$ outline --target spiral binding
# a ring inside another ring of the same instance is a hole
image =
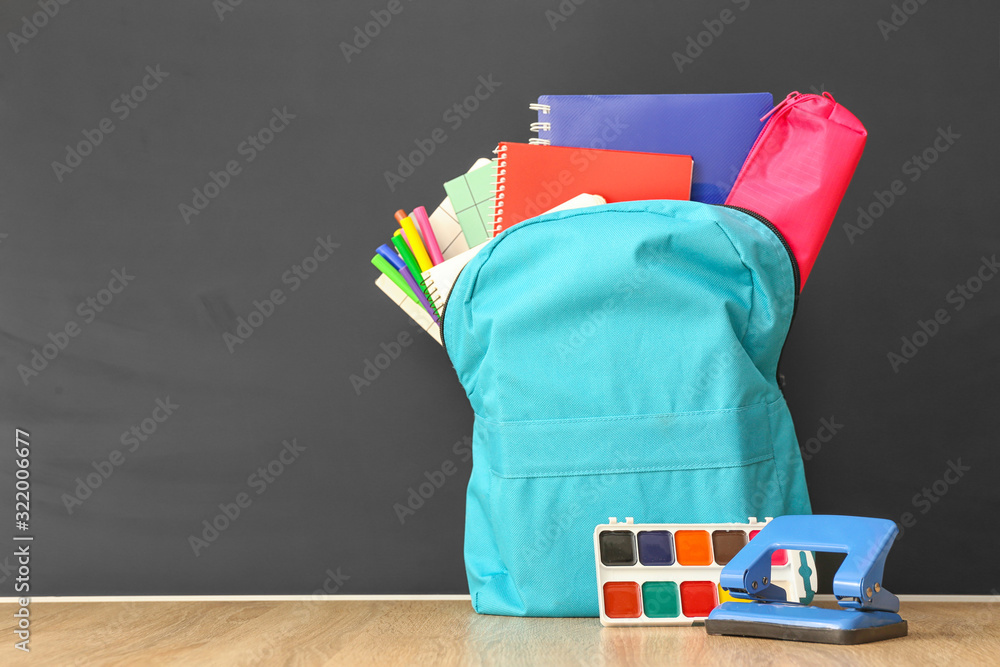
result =
[[[535,133],[551,130],[551,122],[538,121],[530,124],[530,132]],[[551,113],[551,106],[546,104],[533,103],[528,105],[530,110],[539,112],[542,115]],[[550,145],[550,140],[537,137],[533,137],[529,139],[529,144],[536,145]]]
[[[495,237],[502,229],[504,205],[507,159],[507,144],[500,144],[495,151],[497,155],[496,162],[496,184],[494,192],[494,209],[493,228],[491,233],[491,237]]]
[[[442,296],[434,283],[433,279],[428,277],[424,279],[425,290],[424,294],[433,305],[440,315],[443,310]]]

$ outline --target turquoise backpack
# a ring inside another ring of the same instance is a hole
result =
[[[798,269],[785,241],[771,224],[748,211],[688,201],[644,201],[615,204],[544,215],[518,224],[498,235],[463,269],[449,297],[442,325],[444,343],[474,410],[473,469],[467,495],[465,559],[473,607],[479,613],[526,616],[598,616],[598,600],[592,535],[595,526],[615,516],[656,523],[745,522],[747,518],[811,513],[793,422],[778,383],[778,361],[798,299]]]

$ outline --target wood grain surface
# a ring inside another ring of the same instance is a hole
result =
[[[490,665],[632,665],[675,664],[752,665],[933,665],[1000,664],[1000,603],[904,602],[901,614],[909,623],[909,637],[852,647],[708,636],[702,627],[603,628],[597,619],[528,619],[475,615],[467,601],[316,601],[164,602],[37,602],[31,605],[31,654],[15,650],[12,617],[14,605],[3,604],[4,646],[0,647],[0,664],[69,665]]]

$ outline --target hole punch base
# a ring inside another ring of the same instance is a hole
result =
[[[907,622],[894,613],[877,611],[859,611],[819,608],[780,603],[750,604],[727,602],[715,609],[706,622],[706,630],[709,635],[725,635],[844,645],[861,644],[906,636],[908,632]]]

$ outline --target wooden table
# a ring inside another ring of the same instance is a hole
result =
[[[82,602],[38,601],[31,603],[31,655],[15,650],[11,604],[3,604],[0,664],[69,665],[147,665],[158,664],[219,665],[288,664],[292,665],[567,664],[701,664],[724,665],[768,664],[829,665],[1000,664],[1000,603],[904,602],[901,615],[909,621],[909,637],[852,647],[708,636],[702,627],[672,628],[603,628],[597,619],[526,619],[475,615],[467,601],[382,600],[144,602]]]

